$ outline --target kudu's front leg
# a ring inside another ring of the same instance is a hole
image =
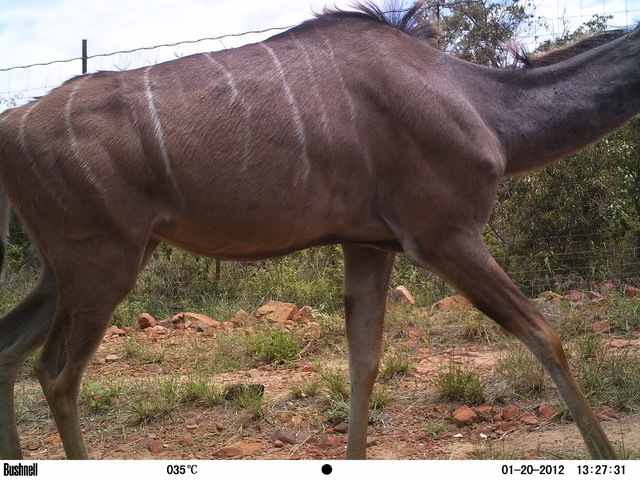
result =
[[[347,459],[364,459],[366,455],[366,444],[370,399],[380,360],[384,317],[388,286],[395,255],[367,248],[343,245],[344,263],[344,283],[346,330],[348,346],[350,385],[350,399],[349,426],[347,448]]]
[[[408,255],[413,262],[438,274],[464,295],[480,310],[518,338],[532,351],[553,379],[584,439],[590,454],[595,459],[616,459],[617,455],[593,412],[570,369],[559,338],[544,316],[527,297],[523,294],[498,265],[487,250],[478,232],[457,232],[435,245],[415,237],[414,244],[406,248]]]

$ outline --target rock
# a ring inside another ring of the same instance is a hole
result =
[[[163,371],[162,366],[156,363],[151,364],[147,365],[146,370],[150,373],[157,374],[161,374]]]
[[[107,329],[105,333],[105,338],[108,338],[120,336],[124,336],[128,333],[125,330],[120,328],[115,325],[110,325]]]
[[[119,360],[120,358],[120,356],[114,354],[110,354],[105,357],[105,360],[108,362],[114,362]]]
[[[270,438],[274,443],[279,441],[283,444],[295,444],[297,441],[296,436],[291,433],[284,430],[279,430]]]
[[[570,290],[564,297],[564,299],[568,300],[573,303],[581,302],[584,298],[585,296],[584,294],[580,292],[575,290]]]
[[[521,422],[527,425],[538,425],[540,421],[529,412],[525,412],[520,419]]]
[[[199,331],[204,331],[210,328],[217,328],[221,326],[221,322],[211,318],[206,315],[190,312],[182,312],[171,318],[171,323],[174,324],[182,323],[195,328]]]
[[[155,327],[158,323],[154,317],[147,313],[143,313],[137,317],[136,321],[139,328],[143,330],[146,328]]]
[[[213,456],[220,457],[226,457],[224,458],[239,456],[243,453],[240,447],[236,445],[232,445],[230,446],[226,446],[219,449],[213,452]]]
[[[152,440],[147,447],[150,452],[156,454],[160,453],[163,451],[164,447],[163,443],[159,440]]]
[[[256,311],[256,315],[261,319],[265,319],[277,323],[284,323],[289,320],[292,320],[295,315],[298,311],[296,305],[277,301],[269,301],[268,303],[260,307]]]
[[[536,408],[536,415],[538,419],[543,420],[547,420],[552,419],[558,416],[559,414],[558,410],[548,405],[541,405]]]
[[[327,449],[336,447],[342,445],[345,441],[345,437],[341,436],[323,436],[319,438],[317,445],[322,448]]]
[[[491,421],[493,418],[494,413],[493,411],[493,407],[488,405],[477,407],[472,409],[478,416],[479,420],[484,421]]]
[[[465,298],[459,295],[454,295],[440,300],[433,305],[433,309],[444,312],[450,312],[455,309],[468,307],[471,306],[470,302]]]
[[[597,418],[601,421],[612,421],[620,419],[620,415],[612,408],[606,405],[601,405],[594,412]]]
[[[246,324],[251,323],[252,318],[247,312],[242,309],[237,312],[234,315],[229,321],[230,322],[234,325],[237,326],[241,326]]]
[[[420,331],[412,329],[407,332],[407,337],[414,340],[422,337],[424,335]]]
[[[611,328],[612,328],[610,324],[604,321],[596,321],[590,325],[590,328],[594,331],[598,333],[606,333],[610,332]]]
[[[458,427],[459,426],[474,423],[478,421],[478,417],[476,413],[466,405],[462,405],[464,406],[459,407],[452,413],[452,417]]]
[[[630,297],[640,297],[640,289],[631,286],[627,286],[624,292],[625,296]]]
[[[603,281],[593,286],[598,289],[601,293],[606,294],[615,294],[618,289],[614,282],[608,281]]]
[[[614,348],[619,348],[617,349],[625,348],[631,346],[631,340],[615,339],[610,342],[610,346]]]
[[[445,412],[446,412],[447,408],[448,408],[446,404],[439,404],[432,407],[434,412],[440,413],[441,414]]]
[[[263,449],[263,446],[261,442],[251,441],[241,441],[234,444],[224,447],[223,447],[213,452],[213,456],[229,458],[230,457],[242,456],[255,454]]]
[[[498,424],[497,427],[497,432],[499,430],[504,432],[512,430],[517,428],[520,427],[520,422],[516,420],[511,420],[513,421],[504,421]]]
[[[416,303],[414,297],[406,287],[402,286],[397,286],[399,287],[395,288],[392,294],[392,300],[396,302],[404,305],[409,307],[413,307]]]
[[[560,296],[551,291],[546,291],[541,293],[538,297],[538,299],[544,301],[548,301],[548,302],[556,300],[556,299]]]
[[[348,431],[348,427],[349,427],[348,423],[344,422],[343,422],[333,427],[333,431],[337,433],[346,434]]]
[[[509,405],[504,408],[502,413],[501,415],[503,420],[508,422],[514,419],[520,415],[520,410],[517,406],[513,405]]]
[[[309,306],[303,306],[292,318],[293,322],[296,323],[306,324],[315,320],[315,319],[312,313],[312,308]]]

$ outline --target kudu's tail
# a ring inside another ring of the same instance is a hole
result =
[[[0,185],[0,271],[1,273],[4,260],[5,250],[6,248],[9,230],[10,206],[10,202],[8,197],[1,184]]]

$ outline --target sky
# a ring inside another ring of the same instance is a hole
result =
[[[87,40],[89,56],[154,46],[295,25],[309,18],[325,6],[350,7],[352,0],[110,0],[106,2],[79,0],[0,0],[0,111],[4,109],[9,98],[20,104],[42,94],[81,72],[81,62],[77,61],[23,69],[10,69],[14,67],[81,57],[82,38]],[[555,21],[558,17],[565,17],[571,30],[591,18],[592,14],[614,13],[610,26],[632,25],[640,21],[640,0],[532,0],[537,7],[535,12],[551,21],[553,33],[562,31]],[[251,34],[164,48],[90,58],[88,71],[127,69],[167,60],[187,54],[233,47],[262,40],[278,32],[271,31],[263,34]]]

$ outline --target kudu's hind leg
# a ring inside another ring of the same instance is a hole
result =
[[[366,442],[370,399],[380,360],[384,317],[387,291],[395,254],[359,247],[343,246],[344,262],[344,284],[346,327],[348,346],[350,385],[350,397],[349,426],[347,448],[347,459],[364,459],[366,454]]]
[[[39,282],[31,293],[18,305],[0,320],[0,457],[4,459],[18,459],[22,458],[16,424],[14,401],[14,386],[19,368],[29,355],[33,351],[42,344],[52,321],[56,306],[57,296],[55,279],[49,267],[42,267]]]
[[[117,260],[106,256],[100,257],[99,251],[110,251],[104,244],[90,252],[79,253],[62,267],[58,265],[55,273],[59,288],[58,304],[51,327],[35,365],[35,370],[54,418],[68,459],[87,459],[88,455],[81,429],[78,411],[78,399],[84,370],[91,357],[100,344],[116,307],[134,286],[138,274],[157,243],[150,243],[141,263],[138,255],[123,253],[123,257]],[[74,259],[91,259],[92,270],[88,271],[86,265],[74,264]],[[127,252],[122,245],[122,251]],[[117,247],[111,251],[118,251]]]
[[[594,414],[570,369],[559,338],[542,314],[527,297],[523,294],[498,265],[487,250],[480,236],[473,231],[466,236],[458,234],[437,245],[420,244],[419,239],[405,251],[413,262],[437,273],[464,295],[480,310],[518,338],[533,352],[553,379],[580,431],[592,457],[600,459],[615,459],[616,454]]]

